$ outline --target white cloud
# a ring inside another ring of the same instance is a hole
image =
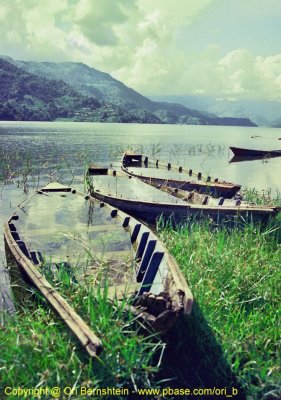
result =
[[[145,14],[150,14],[156,10],[161,10],[166,19],[167,24],[180,26],[179,25],[191,23],[194,17],[200,13],[200,11],[206,7],[214,1],[212,0],[188,0],[188,2],[185,0],[173,0],[175,1],[167,0],[139,0],[138,2],[140,10]]]
[[[150,14],[147,14],[144,19],[138,23],[137,28],[140,34],[143,35],[151,35],[155,37],[156,38],[158,38],[164,34],[165,34],[166,28],[165,20],[164,22],[163,19],[161,10],[157,9]]]
[[[7,18],[8,14],[8,10],[7,6],[3,5],[5,4],[0,4],[0,20],[1,22],[5,20]]]
[[[279,55],[264,57],[259,56],[257,57],[253,55],[245,49],[238,49],[232,52],[231,52],[218,62],[223,68],[221,72],[221,76],[224,80],[224,85],[223,89],[224,93],[231,95],[240,95],[240,97],[257,99],[258,100],[264,99],[281,101],[281,88],[280,84],[281,72],[281,55]]]
[[[9,55],[17,59],[66,61],[80,61],[101,70],[108,72],[128,85],[146,95],[159,94],[177,94],[202,93],[219,97],[264,99],[281,101],[281,54],[266,56],[252,54],[249,50],[240,48],[229,51],[223,55],[218,44],[212,43],[200,52],[191,50],[187,43],[180,42],[178,34],[182,27],[186,29],[218,2],[214,0],[115,0],[45,0],[2,0],[0,7],[0,36],[4,39],[1,44],[0,53]],[[241,15],[251,14],[250,10],[258,0],[249,0],[247,7],[238,0],[236,6],[241,8]],[[281,10],[279,0],[268,0],[276,12]],[[255,14],[261,16],[262,4]],[[188,35],[186,41],[193,41],[193,36]]]
[[[127,12],[131,9],[135,7],[135,1],[121,0],[94,0],[96,1],[88,0],[79,0],[75,9],[75,15],[74,20],[84,34],[91,42],[101,46],[116,46],[119,38],[115,31],[115,26],[123,23],[127,21]]]

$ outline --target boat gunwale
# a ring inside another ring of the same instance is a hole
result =
[[[22,251],[16,242],[11,233],[9,226],[10,219],[9,221],[4,223],[4,237],[7,243],[9,249],[13,255],[19,267],[23,269],[29,279],[48,301],[54,309],[68,326],[73,333],[85,348],[90,356],[93,357],[97,356],[102,350],[102,344],[100,340],[91,329],[61,295],[47,280],[40,272],[38,268],[33,263]]]
[[[188,180],[183,180],[171,178],[152,177],[148,175],[140,175],[128,170],[128,168],[122,165],[121,167],[122,171],[123,171],[130,176],[135,177],[139,179],[156,180],[162,180],[168,183],[168,182],[172,182],[182,184],[182,185],[187,184],[204,186],[207,188],[212,188],[212,187],[216,188],[220,188],[233,189],[237,187],[238,187],[238,191],[241,187],[240,185],[232,184],[228,182],[225,184],[219,181],[217,182],[207,182],[203,180],[196,181]]]
[[[132,199],[116,196],[109,194],[102,193],[100,189],[92,189],[92,193],[98,193],[101,197],[106,198],[110,198],[117,201],[127,202],[128,203],[142,205],[149,207],[155,207],[159,206],[159,208],[163,206],[167,208],[178,208],[194,210],[203,211],[201,210],[220,211],[232,211],[237,214],[239,211],[246,212],[259,212],[271,212],[280,211],[281,207],[277,206],[268,207],[268,206],[251,205],[247,206],[241,205],[230,206],[226,205],[215,205],[191,204],[183,204],[152,201],[140,200],[136,199]],[[171,197],[173,195],[170,193]],[[140,179],[135,177],[133,178]],[[162,190],[157,188],[155,189]]]
[[[237,188],[237,192],[241,187],[241,185],[230,182],[220,180],[216,181],[214,179],[209,182],[206,181],[206,178],[202,179],[192,180],[192,175],[190,180],[184,180],[169,178],[159,178],[147,176],[140,175],[133,172],[128,171],[128,167],[125,164],[124,159],[129,153],[125,151],[123,154],[121,162],[121,169],[126,173],[132,176],[140,178],[149,179],[157,179],[165,181],[169,181],[179,183],[183,183],[181,184],[188,183],[194,185],[198,185],[202,186],[219,188],[224,189],[222,188],[229,189],[233,189]],[[184,173],[189,174],[189,170],[180,166],[170,165],[170,169],[177,170],[178,172],[181,167],[181,172],[179,173]],[[144,158],[150,158],[142,154],[137,154]],[[159,160],[147,161],[155,164]],[[164,164],[162,166],[168,167],[168,165]],[[141,161],[141,164],[144,164],[144,161]]]

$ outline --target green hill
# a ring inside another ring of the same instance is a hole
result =
[[[82,63],[68,62],[55,63],[51,62],[16,61],[9,59],[19,67],[33,74],[49,79],[53,79],[62,80],[70,85],[77,90],[85,95],[93,97],[120,106],[124,106],[127,108],[143,107],[141,108],[152,109],[154,102],[143,96],[112,77],[108,74],[97,70]]]
[[[153,101],[143,96],[106,73],[97,70],[82,63],[68,62],[57,63],[49,62],[16,61],[9,57],[2,57],[0,67],[0,84],[3,88],[4,93],[0,97],[2,104],[0,110],[0,119],[41,120],[51,120],[59,118],[69,118],[80,121],[125,122],[150,123],[191,124],[216,125],[233,125],[256,126],[248,119],[220,118],[213,114],[192,109],[180,104]]]
[[[52,120],[60,118],[74,118],[78,113],[97,109],[101,107],[101,103],[96,99],[82,95],[63,81],[53,80],[49,80],[29,73],[0,58],[0,120]]]

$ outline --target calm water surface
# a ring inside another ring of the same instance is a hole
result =
[[[229,146],[263,149],[270,150],[281,149],[281,129],[207,126],[163,125],[118,124],[55,122],[0,122],[0,177],[9,176],[8,184],[2,184],[0,194],[0,221],[1,227],[13,210],[26,196],[22,189],[23,184],[27,192],[41,186],[54,178],[83,190],[83,177],[86,166],[89,161],[106,164],[111,163],[118,168],[123,151],[128,148],[138,150],[174,163],[180,163],[184,166],[214,177],[241,184],[245,187],[261,190],[271,189],[274,196],[281,190],[280,176],[281,170],[281,158],[276,158],[265,161],[260,160],[235,163],[228,163],[232,156]],[[0,246],[0,257],[3,265],[4,259],[3,240]],[[22,171],[23,175],[14,174],[18,169]]]

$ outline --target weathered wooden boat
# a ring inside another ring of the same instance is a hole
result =
[[[147,321],[155,329],[165,331],[172,325],[180,314],[190,314],[192,307],[192,294],[177,264],[159,239],[148,227],[119,210],[57,183],[52,183],[38,191],[18,207],[10,219],[4,226],[4,232],[7,248],[13,255],[25,279],[39,290],[77,337],[91,356],[99,353],[102,347],[101,342],[67,302],[58,292],[45,276],[50,276],[50,270],[55,277],[60,269],[67,271],[78,285],[87,284],[105,286],[109,297],[115,299],[128,298],[128,309],[140,318]]]
[[[89,181],[89,187],[91,195],[98,200],[105,202],[139,219],[148,223],[155,224],[160,217],[165,221],[169,221],[175,224],[180,224],[194,220],[205,219],[212,220],[215,224],[224,223],[231,223],[241,221],[248,222],[257,221],[266,222],[272,217],[279,212],[280,207],[260,206],[253,205],[237,199],[214,198],[209,195],[205,195],[195,192],[189,192],[180,189],[168,187],[164,185],[156,185],[154,181],[148,181],[144,182],[141,180],[126,174],[122,171],[119,172],[108,169],[106,175],[96,174],[93,168],[89,168],[89,174],[93,176]]]
[[[248,161],[246,162],[257,160],[263,160],[264,158],[265,157],[258,156],[252,157],[248,157],[236,156],[234,155],[229,161],[230,165],[232,163],[236,163],[243,162]]]
[[[213,179],[209,176],[204,178],[201,172],[196,173],[191,169],[186,169],[181,166],[175,166],[170,163],[165,163],[159,160],[152,159],[142,154],[126,151],[123,156],[122,161],[122,170],[130,175],[138,178],[145,182],[152,182],[159,186],[164,184],[169,187],[189,191],[195,190],[199,193],[211,194],[212,196],[219,197],[231,198],[240,190],[241,186],[230,182],[222,181],[217,178]]]
[[[233,147],[230,147],[231,151],[233,152],[235,156],[239,157],[248,158],[254,158],[252,157],[259,159],[277,157],[281,157],[281,150],[263,150],[249,149]]]

